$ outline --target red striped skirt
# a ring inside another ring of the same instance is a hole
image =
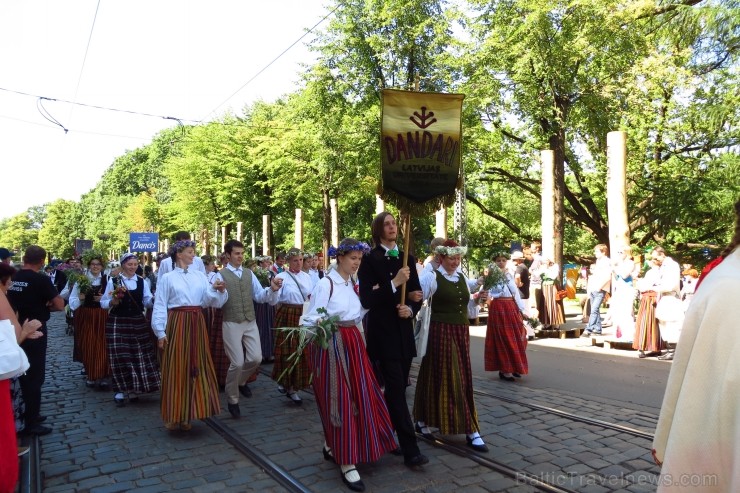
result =
[[[357,327],[341,327],[326,351],[312,344],[308,351],[311,367],[314,371],[313,388],[327,443],[331,449],[337,464],[353,464],[376,461],[385,453],[393,450],[397,447],[394,437],[394,429],[390,419],[383,394],[375,378],[366,350],[363,337]],[[336,391],[335,415],[333,420],[329,355],[330,351],[334,353],[337,362],[335,371]],[[346,361],[346,373],[338,360]],[[337,338],[341,338],[342,348],[338,343]]]
[[[300,355],[297,365],[294,358],[289,358],[297,351],[298,343],[297,338],[291,337],[284,331],[275,331],[274,363],[272,373],[272,379],[287,389],[300,390],[308,387],[311,383],[311,372],[306,354]],[[302,313],[302,305],[294,305],[282,304],[277,310],[274,323],[274,328],[293,327],[298,327],[300,317]]]
[[[474,401],[470,357],[470,345],[469,326],[431,321],[430,326],[426,354],[422,360],[417,380],[413,414],[416,420],[425,422],[428,426],[437,427],[442,434],[455,434],[470,433],[480,430]]]
[[[80,359],[85,369],[87,380],[95,381],[110,376],[111,370],[107,348],[105,330],[108,317],[108,311],[100,308],[82,306],[75,311],[73,319],[76,342],[78,346]]]
[[[225,385],[227,372],[230,365],[230,361],[224,349],[222,321],[223,323],[223,309],[210,307],[203,310],[209,342],[209,347],[218,385],[224,387]]]
[[[161,412],[164,423],[188,423],[193,420],[206,418],[212,415],[220,413],[220,404],[216,377],[210,354],[209,343],[201,307],[179,307],[169,309],[166,329],[167,341],[162,359],[162,377]]]
[[[504,373],[513,373],[528,374],[528,365],[526,353],[526,331],[523,326],[522,317],[514,300],[510,299],[494,299],[489,302],[489,312],[485,344],[484,362],[486,371],[500,371]]]
[[[156,391],[160,389],[160,375],[154,347],[152,341],[152,330],[147,324],[143,315],[129,317],[109,315],[106,324],[106,340],[111,370],[114,391],[126,393],[130,392],[145,393]]]
[[[15,492],[18,479],[18,468],[19,462],[17,452],[17,443],[13,409],[11,402],[10,379],[0,380],[0,492]]]
[[[653,291],[640,293],[640,300],[635,327],[635,334],[632,345],[633,349],[648,352],[655,352],[660,351],[663,347],[658,323],[655,317],[655,313],[657,297],[657,293]]]

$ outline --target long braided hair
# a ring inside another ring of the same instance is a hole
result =
[[[740,199],[734,204],[734,208],[736,216],[735,227],[733,236],[731,241],[725,249],[721,252],[721,257],[726,257],[732,253],[740,244]]]

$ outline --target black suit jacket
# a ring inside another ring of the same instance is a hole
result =
[[[391,282],[403,265],[403,255],[401,251],[398,258],[386,257],[384,247],[376,246],[370,253],[364,256],[358,272],[360,299],[363,306],[369,310],[366,332],[367,349],[371,360],[400,360],[413,358],[416,354],[413,330],[413,319],[399,319],[396,305],[401,304],[401,286],[393,293]],[[422,290],[415,265],[417,260],[410,254],[407,261],[410,268],[410,277],[406,284],[406,292]],[[409,305],[416,315],[422,303],[407,301],[403,304]],[[377,289],[372,288],[377,285]]]

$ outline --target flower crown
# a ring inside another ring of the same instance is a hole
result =
[[[179,252],[188,247],[195,248],[197,242],[190,240],[179,240],[172,245],[169,250],[170,255],[174,254],[175,252]]]
[[[434,252],[438,255],[450,256],[459,255],[465,255],[467,252],[467,247],[463,246],[448,246],[440,245],[435,248]]]
[[[356,244],[341,244],[337,247],[330,246],[328,250],[328,256],[331,257],[341,256],[351,251],[359,251],[365,254],[370,252],[371,248],[366,242],[360,242]]]

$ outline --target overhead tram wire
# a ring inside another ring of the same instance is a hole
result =
[[[227,98],[206,114],[201,120],[205,120],[212,114],[231,99],[259,76],[273,64],[290,50],[306,36],[312,32],[341,6],[341,2],[338,2],[334,9],[327,14],[313,26],[309,29],[276,57],[254,75],[238,89]]]
[[[85,66],[95,26],[100,5],[100,0],[98,0],[86,47],[76,86],[73,101],[76,102],[78,95]],[[70,107],[69,119],[71,125],[72,113],[74,106]]]

